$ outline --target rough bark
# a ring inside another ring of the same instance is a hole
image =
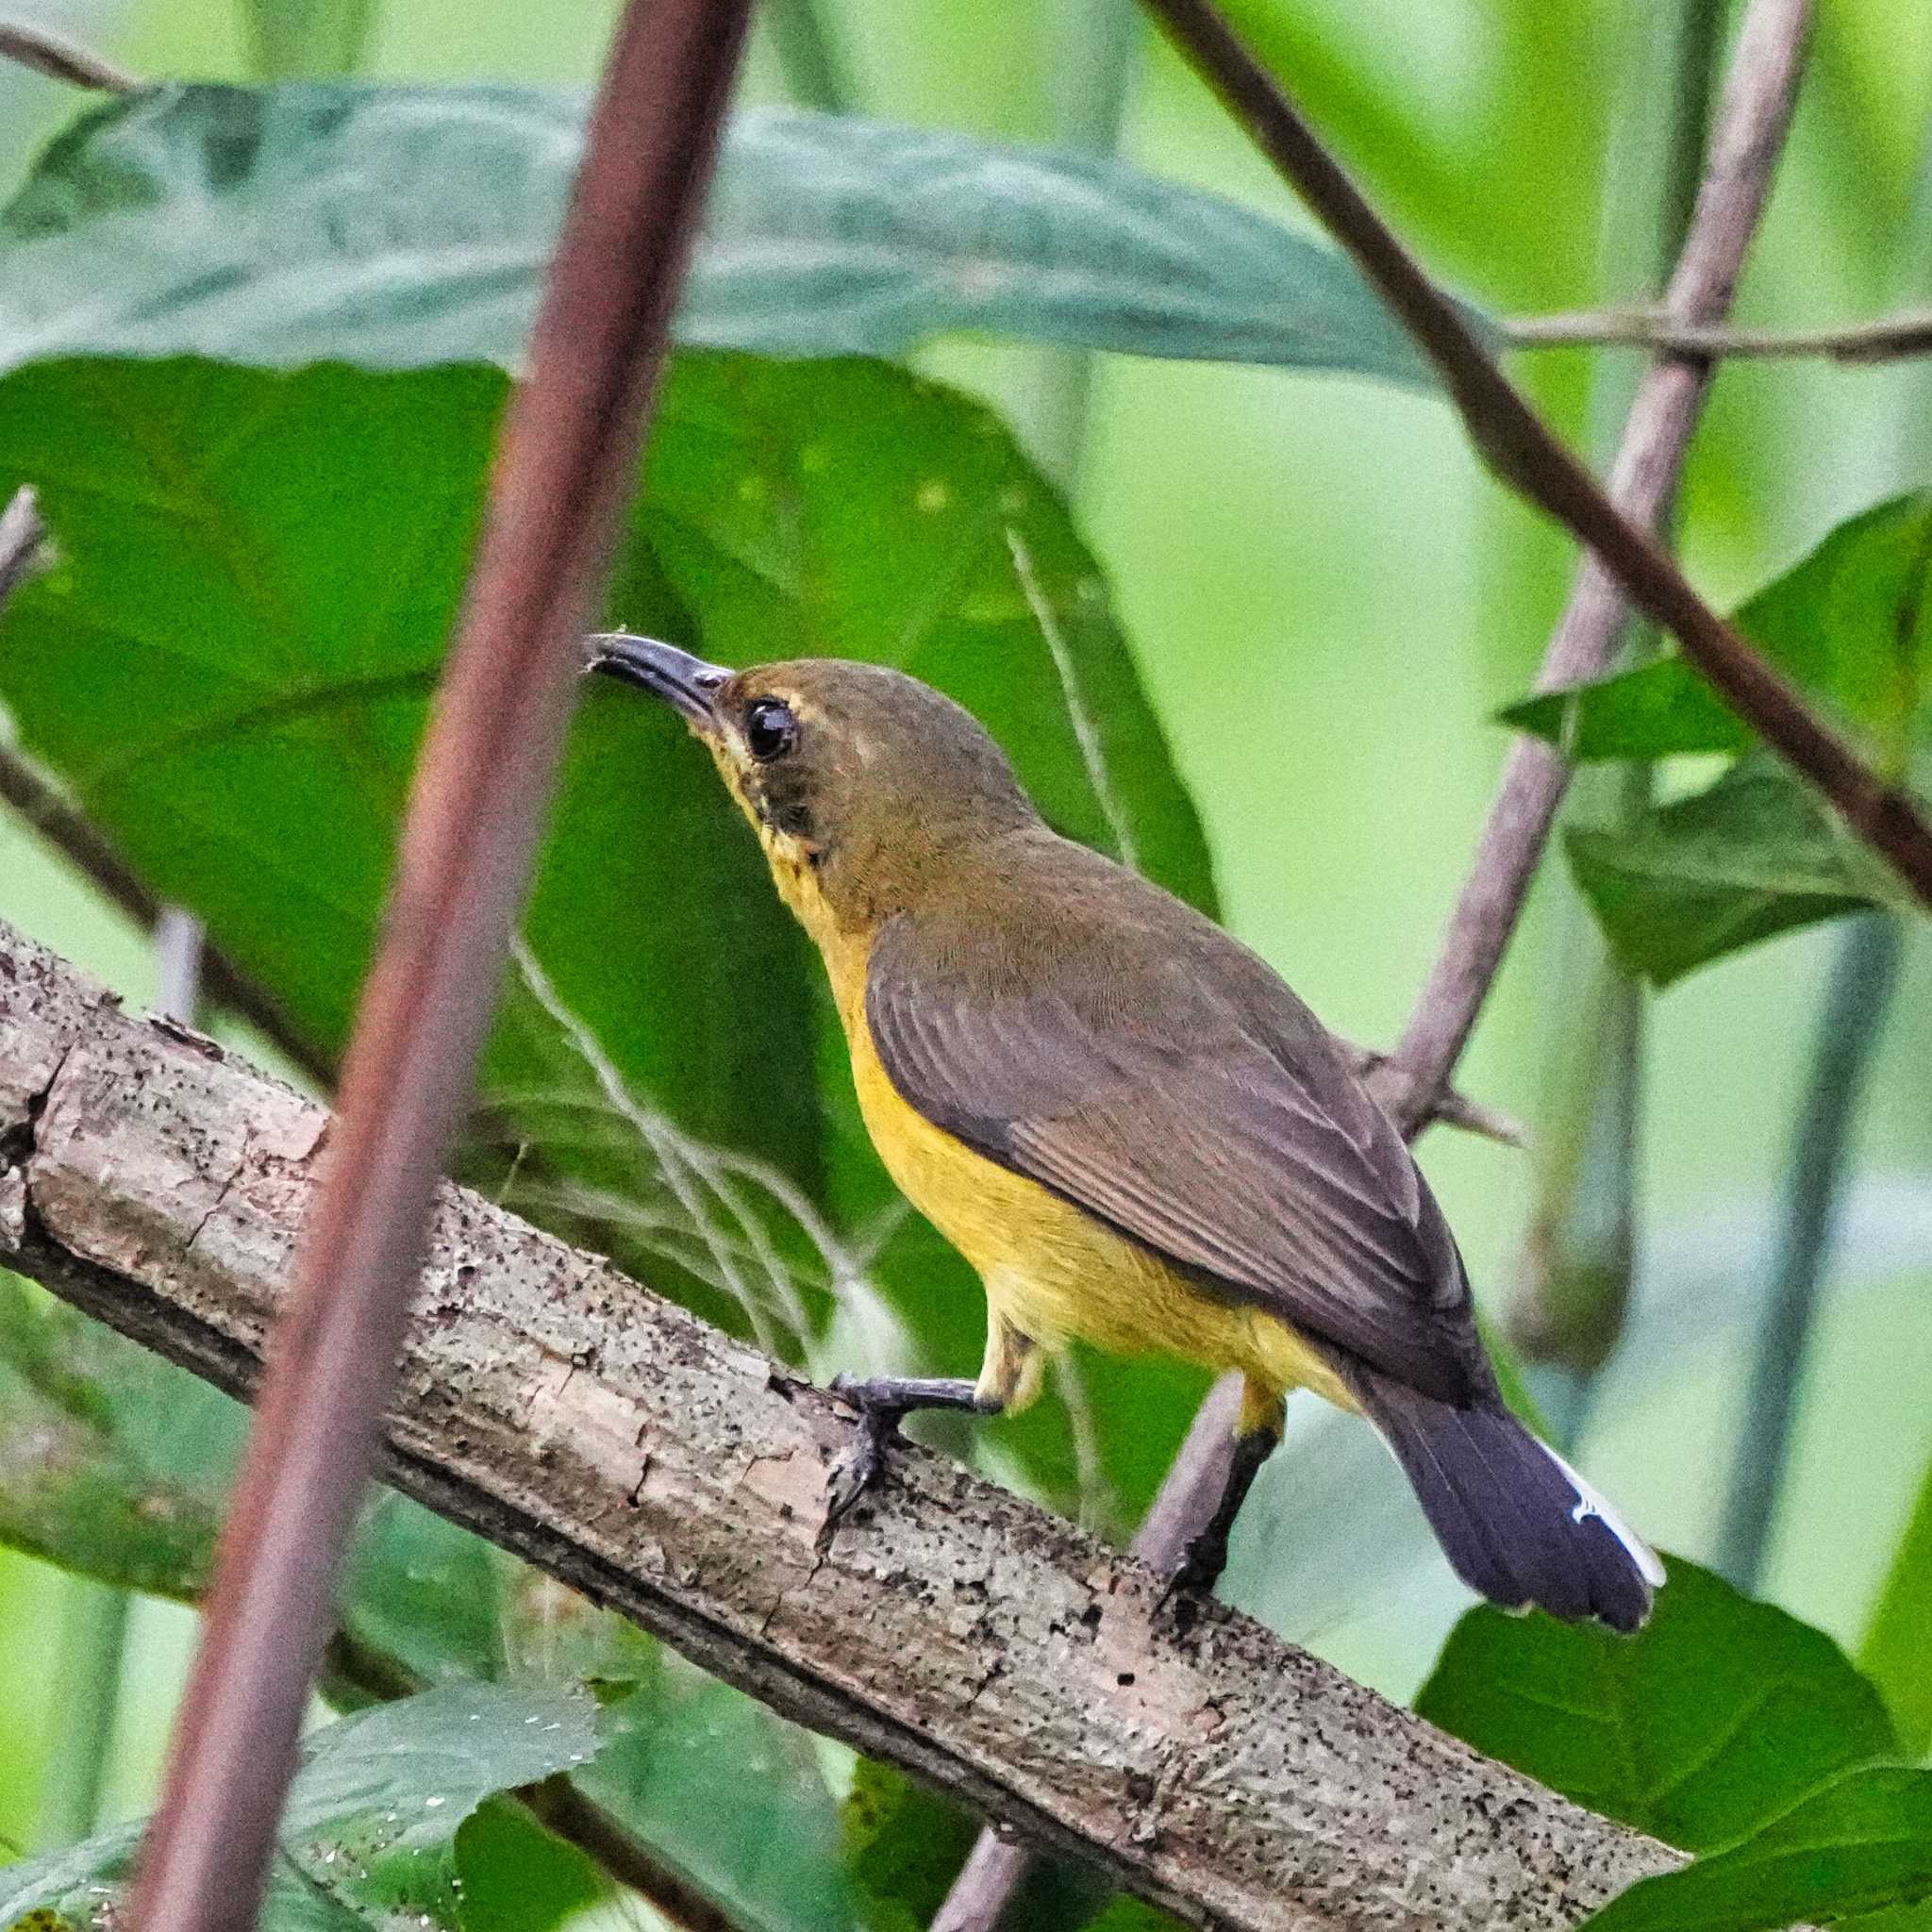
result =
[[[1161,1606],[1151,1573],[958,1467],[908,1445],[883,1490],[821,1550],[829,1469],[850,1424],[840,1404],[614,1271],[455,1187],[443,1188],[387,1435],[387,1476],[399,1487],[623,1613],[785,1714],[906,1768],[1199,1924],[1245,1928],[1558,1928],[1676,1856],[1486,1760],[1218,1604]],[[0,924],[0,1259],[234,1393],[250,1393],[329,1134],[326,1113],[173,1024],[127,1016],[95,983]]]

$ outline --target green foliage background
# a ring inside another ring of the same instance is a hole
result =
[[[1493,714],[1521,695],[1570,581],[1570,549],[1481,476],[1446,408],[1424,392],[1350,377],[1111,357],[1096,363],[1074,510],[1211,849],[1223,914],[1343,1034],[1390,1041],[1422,982],[1509,740]],[[1229,11],[1302,85],[1310,108],[1436,270],[1494,316],[1591,306],[1635,293],[1640,281],[1606,186],[1656,171],[1643,134],[1664,112],[1641,0],[1239,1]],[[1657,1543],[1696,1556],[1711,1551],[1832,933],[1812,929],[1690,974],[1651,1006],[1641,1147],[1645,1231],[1636,1324],[1599,1397],[1587,1445],[1590,1471]],[[1764,1591],[1855,1649],[1932,1453],[1932,948],[1910,927],[1904,975],[1857,1130],[1847,1217],[1832,1265]],[[1847,0],[1825,8],[1794,136],[1740,301],[1747,320],[1801,324],[1874,314],[1931,290],[1932,17],[1910,0]],[[1885,497],[1932,485],[1932,379],[1925,369],[1749,363],[1725,369],[1689,470],[1681,538],[1693,577],[1728,608],[1783,571],[1836,525]],[[1392,1490],[1342,1507],[1375,1452],[1357,1432],[1307,1418],[1242,1519],[1228,1592],[1357,1674],[1405,1696],[1422,1682],[1461,1600]],[[345,65],[360,21],[359,72],[375,79],[583,81],[594,72],[612,9],[406,0],[361,8],[72,4],[72,25],[142,75],[249,79],[262,47],[298,72]],[[911,0],[891,11],[824,0],[864,112],[890,120],[1044,142],[1091,110],[1065,40],[1097,31],[1093,0]],[[1536,1124],[1557,1070],[1577,1054],[1577,904],[1553,862],[1462,1072],[1467,1090]],[[49,1752],[69,1715],[42,1657],[85,1585],[26,1557],[0,1554],[0,1838],[32,1841]],[[1139,166],[1307,225],[1236,132],[1163,46],[1137,40],[1120,151]],[[147,949],[9,821],[0,821],[0,914],[145,999]],[[1527,1158],[1440,1133],[1423,1153],[1492,1308],[1507,1289],[1535,1191]],[[918,367],[984,395],[1050,473],[1066,462],[1064,352],[952,339],[918,352]],[[137,1601],[106,1810],[124,1819],[144,1807],[192,1616],[176,1606]],[[1600,453],[1626,358],[1567,350],[1514,362],[1565,432]],[[0,74],[9,182],[75,107],[53,83]],[[758,42],[746,97],[786,98],[772,45]],[[1133,1398],[1177,1416],[1184,1390],[1134,1386]],[[711,639],[720,655],[749,655],[755,637],[730,628]],[[804,1080],[802,1036],[772,1081]],[[629,615],[669,591],[632,579]],[[1038,1444],[997,1451],[1024,1476]],[[1932,1574],[1921,1506],[1917,1567]]]

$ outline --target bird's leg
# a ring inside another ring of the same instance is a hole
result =
[[[1247,1380],[1225,1482],[1209,1519],[1188,1542],[1180,1561],[1165,1582],[1162,1602],[1182,1591],[1210,1592],[1226,1566],[1230,1532],[1258,1471],[1280,1441],[1284,1418],[1281,1395]]]
[[[936,1408],[962,1409],[984,1414],[997,1413],[1001,1403],[981,1397],[976,1384],[966,1379],[899,1377],[858,1379],[841,1375],[832,1382],[832,1391],[853,1405],[859,1412],[857,1440],[833,1470],[825,1527],[829,1533],[883,1473],[887,1443],[895,1437],[903,1416],[918,1409]]]
[[[995,1314],[990,1318],[987,1353],[979,1379],[890,1377],[859,1379],[840,1375],[831,1390],[859,1410],[858,1439],[833,1470],[824,1534],[828,1536],[857,1501],[883,1474],[886,1450],[905,1414],[923,1408],[950,1408],[990,1416],[1023,1405],[1039,1376],[1032,1341]]]

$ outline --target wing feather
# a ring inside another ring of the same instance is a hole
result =
[[[1471,1316],[1467,1282],[1452,1237],[1407,1149],[1314,1017],[1257,959],[1204,921],[1186,926],[1180,961],[1149,946],[1115,948],[1055,974],[1056,990],[1042,993],[974,953],[971,934],[935,931],[902,914],[880,931],[868,964],[866,1009],[875,1050],[893,1087],[921,1113],[988,1158],[1038,1181],[1230,1296],[1268,1307],[1305,1333],[1441,1400],[1469,1401],[1491,1382]]]

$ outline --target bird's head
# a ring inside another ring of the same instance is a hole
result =
[[[731,672],[665,643],[624,634],[607,634],[589,641],[589,667],[642,689],[679,710],[708,748],[730,791],[758,831],[779,889],[817,939],[874,924],[941,880],[958,856],[1008,832],[1040,823],[1002,750],[968,710],[916,678],[880,665],[808,657]]]

